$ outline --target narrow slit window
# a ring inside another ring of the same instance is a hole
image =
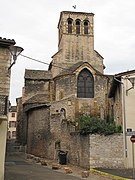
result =
[[[80,34],[80,20],[76,20],[76,34]]]
[[[88,34],[88,21],[85,21],[84,24],[84,34]]]
[[[68,33],[72,33],[72,19],[68,19]]]

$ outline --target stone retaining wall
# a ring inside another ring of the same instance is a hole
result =
[[[105,136],[95,135],[91,135],[90,138],[90,164],[91,168],[95,167],[112,168],[123,168],[124,166],[124,151],[123,136],[122,134],[119,134],[115,135]]]

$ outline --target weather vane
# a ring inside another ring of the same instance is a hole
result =
[[[75,5],[71,7],[75,8],[73,9],[76,9],[76,5]]]

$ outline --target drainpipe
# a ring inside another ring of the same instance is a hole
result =
[[[125,88],[124,83],[119,80],[114,76],[114,80],[115,80],[121,84],[123,88],[123,98],[122,96],[123,103],[122,101],[123,107],[122,109],[123,113],[122,111],[123,117],[123,121],[124,129],[123,127],[124,131],[123,133],[124,139],[124,147],[125,145],[124,150],[125,158],[127,159],[127,145],[126,132],[126,117],[125,104],[125,96],[124,91],[125,93]],[[126,167],[127,165],[127,161],[126,162]]]

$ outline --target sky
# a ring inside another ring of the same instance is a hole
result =
[[[50,58],[58,51],[58,31],[57,27],[59,19],[60,13],[62,11],[91,12],[95,14],[94,19],[94,49],[100,53],[104,58],[104,64],[106,67],[105,74],[115,74],[129,70],[135,69],[135,0],[67,0],[7,0],[1,1],[0,6],[1,7],[0,14],[0,37],[10,39],[15,39],[16,45],[21,47],[25,50],[21,54],[42,61],[46,63],[50,63],[52,59]],[[16,64],[11,68],[10,99],[12,105],[16,105],[16,98],[21,97],[22,95],[22,88],[24,85],[24,75],[25,69],[30,69],[47,70],[48,66],[44,64],[39,63],[23,57],[22,56],[18,56]],[[76,5],[76,9],[73,9],[72,5]]]

